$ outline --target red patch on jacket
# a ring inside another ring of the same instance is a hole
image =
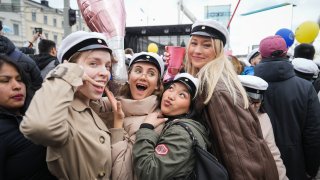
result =
[[[155,152],[159,155],[166,155],[167,154],[169,150],[167,146],[164,144],[158,144],[155,149]]]

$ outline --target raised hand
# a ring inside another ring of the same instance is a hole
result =
[[[163,55],[163,60],[165,60],[165,66],[168,66],[170,59],[170,54],[168,52],[168,48],[169,47],[165,46],[165,51]]]
[[[168,118],[163,118],[162,115],[160,111],[156,112],[155,112],[148,114],[144,121],[144,123],[147,123],[153,125],[154,128],[155,126],[155,128],[164,123],[167,119]]]
[[[122,109],[121,102],[117,100],[116,99],[111,91],[106,87],[105,90],[105,92],[111,104],[114,117],[114,128],[122,128],[123,126],[123,120],[125,116],[123,111]]]
[[[97,82],[93,79],[90,77],[84,72],[83,77],[82,75],[82,80],[85,82],[86,81],[94,85],[95,86],[105,87],[105,85]],[[70,63],[66,60],[64,60],[63,63]],[[83,69],[83,68],[80,64],[79,67]]]

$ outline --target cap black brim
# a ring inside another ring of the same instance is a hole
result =
[[[254,99],[259,100],[257,99],[262,100],[263,98],[263,94],[259,94],[250,92],[247,92],[248,96]]]
[[[196,35],[208,37],[214,37],[212,35],[206,32],[200,31],[196,31],[198,32],[194,32],[189,35],[193,36],[191,35]]]
[[[92,45],[86,46],[78,50],[79,52],[88,50],[99,49],[104,49],[110,52],[111,54],[112,52],[112,50],[108,47],[104,45],[98,44],[94,44]]]

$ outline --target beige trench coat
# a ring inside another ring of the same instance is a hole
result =
[[[258,113],[258,116],[260,124],[262,131],[263,137],[267,144],[273,156],[276,163],[277,168],[279,176],[279,180],[288,180],[287,176],[286,175],[286,169],[281,158],[281,154],[276,144],[273,131],[272,125],[268,115],[266,114],[268,113]]]
[[[47,161],[49,169],[53,174],[60,179],[67,180],[85,180],[102,179],[106,180],[110,179],[112,165],[111,154],[111,148],[110,135],[116,136],[120,131],[116,129],[113,132],[109,130],[97,114],[87,105],[74,96],[76,88],[82,84],[82,78],[83,70],[76,64],[70,63],[68,64],[62,64],[48,74],[46,81],[43,84],[42,88],[37,91],[23,120],[20,126],[21,132],[29,139],[35,143],[47,146]]]

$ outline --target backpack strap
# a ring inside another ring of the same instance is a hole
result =
[[[199,146],[198,140],[197,139],[192,131],[189,126],[182,122],[178,122],[180,121],[173,123],[179,125],[182,127],[187,131],[191,138],[193,142],[193,146]]]

